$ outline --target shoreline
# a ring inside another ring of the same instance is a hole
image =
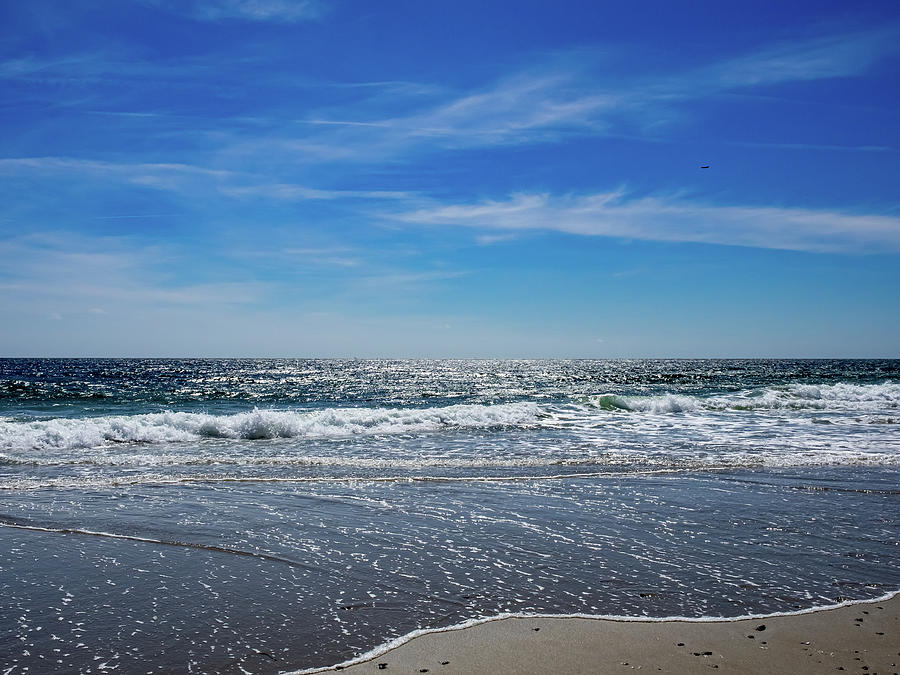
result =
[[[589,673],[640,670],[688,675],[709,670],[734,673],[787,672],[803,673],[842,672],[900,674],[900,589],[871,600],[857,600],[795,611],[734,617],[666,617],[656,618],[617,616],[512,614],[473,620],[445,628],[418,630],[389,642],[361,656],[332,666],[291,671],[285,675],[306,675],[338,671],[356,674],[379,672],[460,674],[465,673]]]

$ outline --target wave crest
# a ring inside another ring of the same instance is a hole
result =
[[[655,414],[709,411],[819,410],[824,411],[880,411],[900,409],[900,384],[886,382],[881,384],[853,384],[845,383],[813,385],[809,384],[797,384],[759,390],[751,390],[707,397],[683,395],[670,393],[656,396],[629,396],[610,393],[589,397],[587,407],[610,411],[641,412]]]
[[[702,399],[683,395],[667,394],[662,396],[646,397],[632,397],[613,394],[604,394],[592,398],[589,402],[591,406],[605,410],[619,410],[635,412],[665,413],[694,411],[700,407]]]
[[[180,412],[171,412],[75,419],[61,418],[41,421],[0,423],[0,450],[91,448],[116,443],[162,443],[183,442],[207,438],[255,440],[282,438],[327,438],[348,436],[430,432],[446,429],[472,429],[526,427],[536,424],[541,411],[534,402],[491,405],[459,405],[440,408],[410,409],[339,408],[315,411],[262,410],[226,415]]]

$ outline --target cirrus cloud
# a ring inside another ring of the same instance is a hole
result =
[[[807,208],[734,205],[715,205],[669,197],[653,196],[631,198],[624,190],[584,195],[515,194],[504,200],[488,200],[475,203],[435,204],[391,216],[401,221],[425,225],[467,226],[488,230],[520,231],[531,230],[555,231],[578,235],[599,236],[656,241],[705,243],[814,252],[848,252],[859,253],[900,251],[900,218],[893,216]]]

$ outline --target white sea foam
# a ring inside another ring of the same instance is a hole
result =
[[[150,467],[220,465],[257,466],[342,466],[369,470],[548,466],[552,465],[654,463],[666,465],[798,466],[830,464],[898,463],[900,456],[892,425],[900,405],[900,386],[889,382],[875,385],[797,385],[700,397],[672,393],[658,396],[597,395],[572,404],[523,402],[488,405],[472,404],[422,408],[332,408],[313,410],[260,409],[234,414],[171,412],[92,417],[0,421],[0,465],[95,465],[109,467]],[[411,436],[466,430],[498,432],[526,430],[546,430],[550,435],[507,435],[501,442],[505,452],[474,446],[449,450],[444,439],[410,447]],[[338,456],[298,443],[247,445],[247,441],[289,439],[316,440],[394,435],[401,440],[368,442]],[[792,418],[806,410],[817,414],[798,426]],[[573,434],[569,443],[560,443],[554,433]],[[662,432],[674,442],[662,446],[656,442]],[[859,435],[848,441],[848,430]]]
[[[724,407],[736,409],[798,409],[848,411],[857,411],[893,409],[900,407],[900,384],[888,383],[863,385],[843,383],[828,385],[789,385],[784,387],[767,389],[760,392],[744,392],[736,396],[718,397],[710,400],[712,407]]]
[[[642,412],[658,414],[667,413],[688,412],[696,410],[701,406],[701,399],[688,396],[669,394],[661,396],[646,397],[622,396],[614,394],[605,394],[594,398],[591,403],[598,408],[610,410],[623,410],[635,412]]]
[[[387,474],[363,476],[355,475],[337,476],[246,476],[200,474],[194,475],[175,475],[160,473],[131,474],[101,477],[96,476],[78,477],[9,479],[0,484],[0,490],[16,491],[51,488],[60,489],[102,489],[117,487],[145,485],[166,486],[180,486],[196,484],[233,484],[237,483],[308,484],[313,483],[334,484],[399,483],[507,483],[573,480],[597,478],[614,478],[645,477],[695,472],[696,467],[686,468],[640,469],[625,471],[598,471],[543,474],[483,475],[452,476],[436,474],[412,475],[393,475]],[[707,466],[705,471],[723,471],[731,468],[726,466]]]
[[[163,467],[155,467],[157,471],[119,473],[112,475],[89,475],[42,478],[38,477],[5,478],[0,484],[0,491],[26,491],[38,489],[104,489],[131,486],[181,486],[199,484],[310,484],[443,483],[535,483],[600,479],[619,480],[673,475],[708,474],[712,472],[728,472],[744,468],[758,468],[764,466],[781,468],[823,465],[821,461],[809,458],[805,461],[755,461],[744,463],[736,461],[706,461],[663,468],[622,467],[617,470],[608,470],[615,466],[609,463],[606,470],[587,471],[583,470],[546,473],[467,473],[463,475],[451,475],[436,473],[395,474],[384,472],[363,474],[353,473],[342,475],[248,475],[223,473],[176,474],[163,472]],[[900,457],[884,455],[883,456],[843,458],[830,463],[846,466],[881,466],[900,465]],[[546,465],[533,464],[520,466],[511,464],[508,468],[531,469],[546,468]],[[385,467],[386,472],[392,469],[403,470],[407,467]],[[805,489],[822,489],[807,485]]]
[[[138,452],[111,455],[104,453],[79,455],[60,458],[52,457],[18,458],[0,454],[0,464],[40,466],[92,466],[150,468],[201,466],[282,467],[339,467],[368,470],[416,470],[432,468],[470,469],[487,468],[516,468],[610,464],[620,464],[629,460],[619,457],[604,458],[590,457],[533,457],[465,458],[442,456],[401,457],[362,457],[350,455],[322,455],[286,454],[255,456],[251,455],[218,453],[200,454],[188,452],[184,454],[155,454]]]
[[[464,457],[432,455],[367,457],[343,454],[332,455],[292,454],[253,455],[240,453],[238,447],[234,453],[220,451],[207,453],[187,450],[182,454],[175,453],[121,452],[114,454],[99,451],[59,456],[20,456],[0,454],[0,466],[60,466],[166,470],[175,467],[219,467],[224,471],[232,471],[231,467],[248,468],[315,468],[365,471],[367,479],[373,477],[372,472],[411,471],[424,471],[436,469],[463,469],[473,481],[485,476],[472,471],[502,469],[550,469],[554,467],[616,467],[623,475],[653,467],[663,470],[701,470],[770,467],[778,468],[837,465],[852,466],[900,464],[900,454],[890,451],[867,451],[823,448],[748,452],[739,448],[710,455],[684,451],[678,455],[655,455],[636,451],[612,452],[600,455],[545,455],[539,454],[493,457]]]
[[[459,405],[421,409],[337,408],[314,411],[256,410],[231,415],[173,412],[71,419],[65,418],[27,422],[0,422],[0,449],[7,450],[92,448],[118,443],[174,443],[210,438],[255,440],[281,438],[331,438],[348,436],[431,432],[446,429],[475,429],[513,427],[525,427],[536,424],[541,410],[534,402],[491,405]]]
[[[670,394],[658,396],[628,396],[611,393],[590,397],[586,403],[590,407],[613,411],[625,411],[658,414],[702,411],[805,410],[816,410],[841,412],[850,411],[879,411],[900,409],[900,384],[886,383],[864,385],[844,383],[815,385],[801,384],[758,390],[747,390],[730,394],[707,397]]]

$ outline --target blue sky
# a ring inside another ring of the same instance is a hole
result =
[[[235,0],[33,1],[0,3],[0,353],[7,356],[785,357],[900,357],[900,9],[896,2],[546,2]]]

